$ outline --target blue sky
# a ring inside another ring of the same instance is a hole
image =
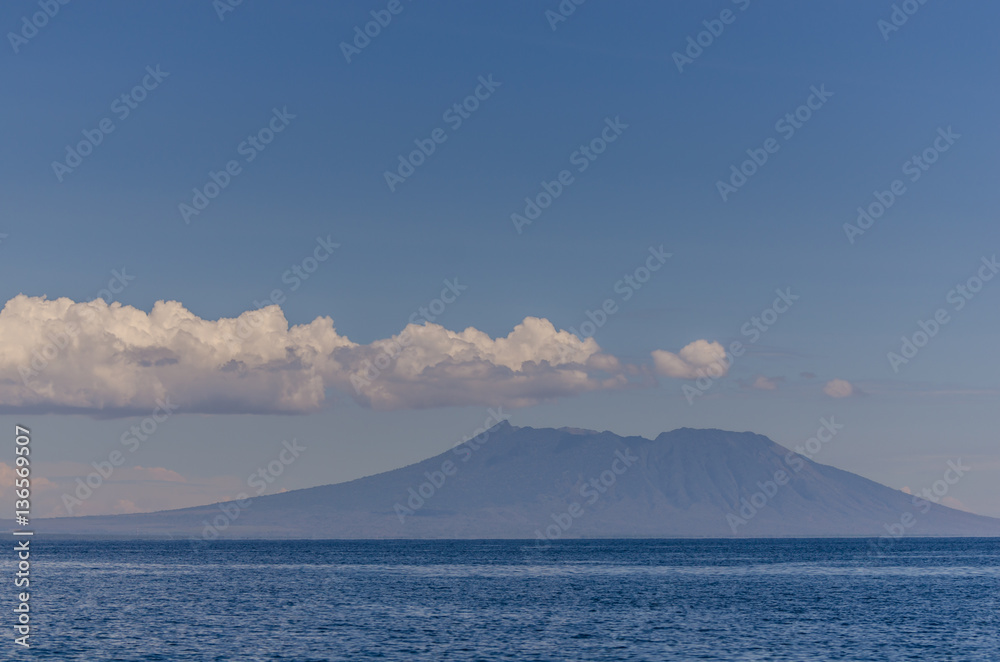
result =
[[[837,415],[845,430],[816,458],[896,487],[927,487],[945,471],[947,459],[962,457],[975,468],[949,495],[971,510],[1000,517],[995,334],[999,283],[988,282],[959,311],[946,297],[998,251],[996,42],[991,32],[1000,12],[992,3],[925,3],[885,40],[878,23],[891,17],[893,3],[584,3],[553,29],[546,16],[559,2],[401,2],[402,10],[347,63],[341,47],[388,2],[266,4],[247,0],[220,18],[210,2],[67,4],[27,41],[1,55],[7,99],[0,112],[6,130],[0,253],[0,300],[18,296],[93,301],[118,269],[135,278],[115,298],[148,314],[157,301],[176,301],[204,321],[238,317],[279,287],[287,296],[280,309],[292,326],[330,316],[338,333],[363,346],[399,334],[413,313],[439,296],[448,278],[468,287],[435,321],[452,332],[472,327],[497,339],[529,317],[544,318],[556,329],[576,328],[609,297],[619,306],[594,336],[602,352],[640,371],[627,388],[598,388],[506,410],[514,424],[588,427],[649,436],[681,426],[755,430],[791,446],[813,435],[822,416]],[[246,473],[274,458],[284,438],[298,437],[309,447],[310,461],[290,468],[274,489],[320,485],[392,468],[441,452],[483,425],[489,401],[372,410],[329,383],[321,410],[289,414],[177,413],[125,462],[143,468],[88,504],[89,512],[191,505],[235,494]],[[54,495],[117,446],[122,431],[146,416],[92,407],[77,414],[35,413],[8,397],[1,419],[35,426],[39,459],[50,463]],[[748,341],[741,328],[787,288],[801,298],[690,406],[680,389],[693,381],[657,371],[653,351],[677,352],[694,342]],[[897,373],[885,357],[943,307],[951,320]],[[187,225],[178,209],[231,160],[240,161],[240,173]],[[520,234],[510,218],[566,168],[575,180]],[[898,178],[907,189],[865,233],[849,243],[843,228]],[[51,166],[106,117],[115,127],[61,182]],[[770,138],[779,149],[724,202],[716,186]],[[384,175],[439,127],[447,138],[392,191]],[[660,245],[673,256],[626,302],[614,288]],[[319,236],[340,244],[294,292],[284,274],[313,253]],[[610,118],[628,127],[581,173],[572,154],[600,135]],[[275,108],[295,117],[248,163],[239,145],[270,122]],[[680,73],[673,58],[725,11],[732,20]],[[902,169],[949,128],[957,137],[914,182]],[[443,114],[475,92],[481,77],[500,83],[456,129]],[[815,86],[832,93],[790,137],[775,124],[807,102]],[[123,119],[112,104],[147,78],[147,66],[167,74]],[[17,32],[39,4],[16,1],[0,9],[3,32]],[[850,396],[831,398],[823,389],[834,378],[850,383]]]

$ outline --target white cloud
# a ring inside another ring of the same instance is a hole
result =
[[[762,390],[777,390],[778,386],[778,380],[766,377],[762,375],[757,377],[751,386],[755,389]]]
[[[320,317],[307,324],[290,326],[278,305],[247,312],[234,319],[204,320],[177,302],[156,302],[151,312],[100,300],[88,303],[20,295],[8,301],[0,314],[0,412],[78,412],[106,416],[148,414],[166,397],[182,412],[221,413],[305,413],[325,407],[327,389],[342,390],[366,407],[393,409],[461,405],[521,406],[593,390],[622,388],[627,384],[626,369],[612,356],[603,353],[594,339],[580,340],[569,331],[558,331],[548,320],[528,317],[504,337],[493,338],[472,327],[456,333],[436,324],[408,325],[398,335],[362,346],[337,333],[332,318]]]
[[[696,379],[703,376],[716,378],[724,376],[728,371],[728,363],[725,350],[720,343],[699,339],[685,346],[676,354],[663,350],[654,350],[652,354],[655,367],[658,373],[665,376],[684,379]]]
[[[823,393],[832,398],[842,398],[849,397],[855,393],[855,389],[851,383],[842,379],[833,379],[825,383],[823,389]]]

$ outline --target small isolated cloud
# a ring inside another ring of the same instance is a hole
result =
[[[685,346],[677,354],[663,350],[653,350],[652,355],[655,368],[658,373],[665,376],[683,379],[696,379],[703,376],[720,377],[727,374],[729,365],[726,359],[726,351],[720,343],[699,339]]]
[[[968,512],[972,512],[968,507],[957,498],[950,496],[945,496],[940,499],[940,504],[951,508]],[[913,490],[908,486],[905,486],[899,490],[906,494],[910,495],[914,494]]]
[[[968,512],[972,512],[967,506],[958,499],[954,497],[950,496],[944,496],[941,500],[941,504],[951,508]]]
[[[132,469],[119,470],[120,477],[124,480],[160,481],[173,482],[186,482],[186,479],[180,474],[172,470],[160,467],[146,468],[137,465]]]
[[[204,320],[177,302],[157,302],[149,313],[129,306],[97,300],[87,303],[20,295],[8,301],[0,313],[0,412],[57,413],[87,413],[106,417],[150,414],[161,402],[170,401],[175,411],[190,413],[309,413],[325,407],[328,389],[345,392],[363,406],[384,410],[462,405],[521,406],[595,390],[624,388],[631,372],[614,357],[602,352],[594,338],[581,339],[541,318],[527,317],[505,337],[494,338],[472,327],[456,332],[435,324],[409,324],[395,336],[361,345],[336,332],[332,318],[320,317],[307,324],[291,326],[278,305],[246,312],[234,319]]]
[[[806,371],[807,372],[802,372],[800,373],[800,377],[804,379],[814,379],[818,376],[814,373],[810,372]]]
[[[832,398],[844,398],[849,397],[855,394],[855,387],[849,382],[842,379],[833,379],[825,383],[823,389],[823,393]]]
[[[130,514],[140,512],[144,512],[132,501],[128,499],[120,499],[114,503],[112,510],[112,514]]]
[[[755,389],[762,390],[777,390],[778,386],[779,378],[769,378],[762,375],[757,377],[751,386]]]

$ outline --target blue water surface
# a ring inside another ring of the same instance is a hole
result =
[[[39,538],[32,541],[31,600],[33,631],[30,651],[13,645],[14,582],[1,594],[10,658],[69,661],[140,660],[232,660],[236,661],[415,660],[1000,660],[1000,539],[903,539],[875,548],[866,540],[773,540],[563,541],[543,550],[528,541],[234,541],[195,546],[181,541],[73,541]],[[7,578],[15,572],[12,552],[0,559]]]

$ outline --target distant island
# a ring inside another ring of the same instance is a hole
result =
[[[515,427],[503,421],[476,438],[414,465],[347,482],[199,507],[140,514],[43,519],[34,521],[38,534],[183,538],[195,541],[235,538],[358,539],[383,538],[501,538],[534,539],[540,544],[571,538],[809,537],[1000,536],[1000,520],[968,513],[893,489],[848,472],[817,463],[756,433],[683,428],[650,439],[589,430]]]

